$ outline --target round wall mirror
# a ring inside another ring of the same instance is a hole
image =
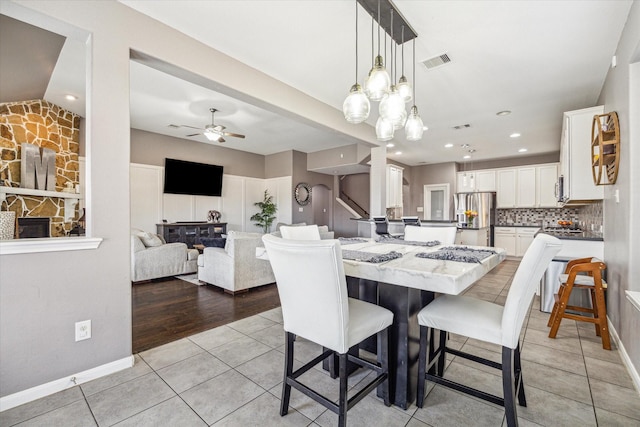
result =
[[[311,187],[306,183],[300,183],[296,185],[294,195],[297,203],[302,206],[308,205],[311,201],[311,197],[312,191]]]

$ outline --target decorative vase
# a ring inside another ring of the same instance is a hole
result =
[[[15,221],[16,213],[13,211],[0,211],[0,240],[9,240],[14,239],[15,231]]]
[[[473,218],[471,217],[467,219],[467,226],[468,228],[472,228],[473,226]]]

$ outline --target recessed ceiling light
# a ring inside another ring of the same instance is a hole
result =
[[[471,157],[471,155],[467,155],[463,156],[463,159],[470,159]]]
[[[66,99],[70,101],[74,101],[78,99],[76,96],[69,94],[65,96]]]
[[[397,155],[401,155],[402,153],[402,151],[396,151],[395,154]]]
[[[395,146],[395,144],[394,144],[390,142],[391,143],[387,143],[386,146],[386,147],[391,148]]]
[[[448,143],[447,145],[446,143],[444,147],[447,148],[452,148],[453,146],[453,144],[452,143]]]
[[[516,138],[521,136],[521,134],[519,133],[513,133],[509,136],[512,138]]]
[[[528,151],[526,148],[522,148],[518,150],[518,152],[523,153]]]
[[[509,110],[502,110],[504,111],[500,111],[495,114],[498,116],[505,116],[511,114],[511,111]]]

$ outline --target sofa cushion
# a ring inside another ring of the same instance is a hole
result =
[[[200,238],[200,243],[206,247],[215,247],[224,248],[226,243],[227,238],[219,237],[209,237],[207,238]]]
[[[145,246],[148,247],[154,247],[163,245],[163,241],[155,234],[142,231],[144,232],[138,232],[137,235]]]

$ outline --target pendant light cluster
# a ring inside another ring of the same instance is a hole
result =
[[[365,81],[364,89],[357,83],[358,69],[357,53],[358,49],[358,38],[357,34],[358,22],[358,10],[356,1],[356,83],[351,87],[350,92],[343,104],[343,111],[345,118],[348,122],[356,124],[365,121],[369,116],[371,105],[370,101],[379,102],[379,116],[376,123],[376,136],[379,141],[388,141],[393,139],[395,131],[404,127],[407,140],[412,141],[421,140],[424,130],[424,126],[414,101],[408,116],[405,104],[415,99],[415,87],[412,88],[404,74],[404,24],[402,28],[402,73],[396,84],[396,75],[395,56],[397,56],[397,46],[392,37],[391,48],[391,76],[384,66],[384,60],[380,52],[381,45],[380,34],[380,1],[378,1],[378,51],[373,61],[373,65]],[[413,76],[415,85],[415,37],[413,43]],[[393,26],[394,12],[392,7],[391,12],[391,34],[393,34]],[[372,22],[372,52],[373,50],[373,20]],[[386,31],[385,33],[385,54],[386,52]]]

